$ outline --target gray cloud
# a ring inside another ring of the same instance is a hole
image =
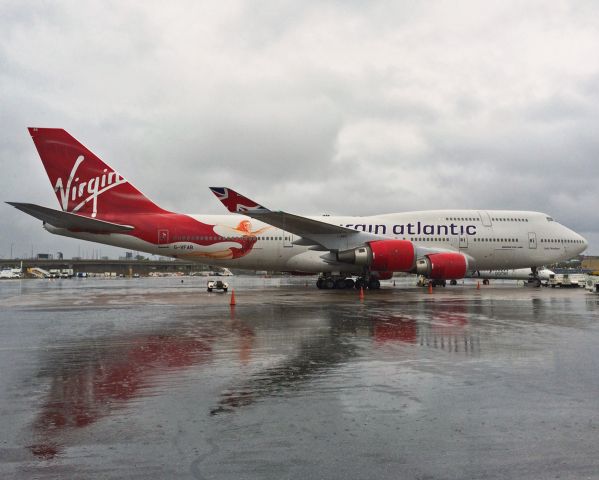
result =
[[[300,213],[364,214],[434,208],[496,208],[546,211],[592,240],[590,252],[599,254],[599,215],[596,210],[598,177],[599,63],[596,53],[599,42],[599,6],[594,2],[459,2],[198,2],[168,4],[105,2],[4,3],[0,9],[0,127],[0,159],[3,200],[20,200],[56,206],[54,196],[25,127],[31,125],[63,127],[118,170],[155,201],[168,208],[190,212],[223,213],[223,209],[206,188],[211,185],[230,185],[270,206]],[[0,256],[8,255],[11,243],[23,250],[62,250],[71,255],[81,248],[111,250],[42,233],[37,222],[4,205],[0,209]]]

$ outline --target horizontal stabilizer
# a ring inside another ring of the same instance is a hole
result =
[[[29,203],[5,202],[20,210],[57,228],[64,228],[69,230],[94,233],[112,233],[129,231],[135,228],[132,226],[118,224],[91,218],[76,214],[61,211]]]

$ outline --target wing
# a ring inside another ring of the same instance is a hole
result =
[[[323,250],[339,250],[352,248],[363,244],[368,241],[388,238],[383,236],[365,232],[357,231],[353,229],[281,211],[273,211],[242,195],[229,188],[223,187],[210,187],[211,190],[230,212],[242,214],[302,237],[294,243],[302,245],[313,245]]]
[[[91,218],[76,214],[61,211],[29,203],[5,202],[26,213],[55,227],[84,232],[97,233],[113,233],[134,230],[133,226],[118,224]]]

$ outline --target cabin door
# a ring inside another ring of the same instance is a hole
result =
[[[293,247],[293,244],[292,243],[294,239],[293,240],[293,236],[291,233],[283,231],[283,247],[289,248]]]
[[[536,249],[537,247],[536,233],[534,232],[529,232],[528,235],[528,243],[529,249]]]

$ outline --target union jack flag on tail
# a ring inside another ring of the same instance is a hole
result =
[[[229,188],[223,187],[210,187],[210,189],[229,211],[233,213],[265,213],[270,211],[263,206]]]

